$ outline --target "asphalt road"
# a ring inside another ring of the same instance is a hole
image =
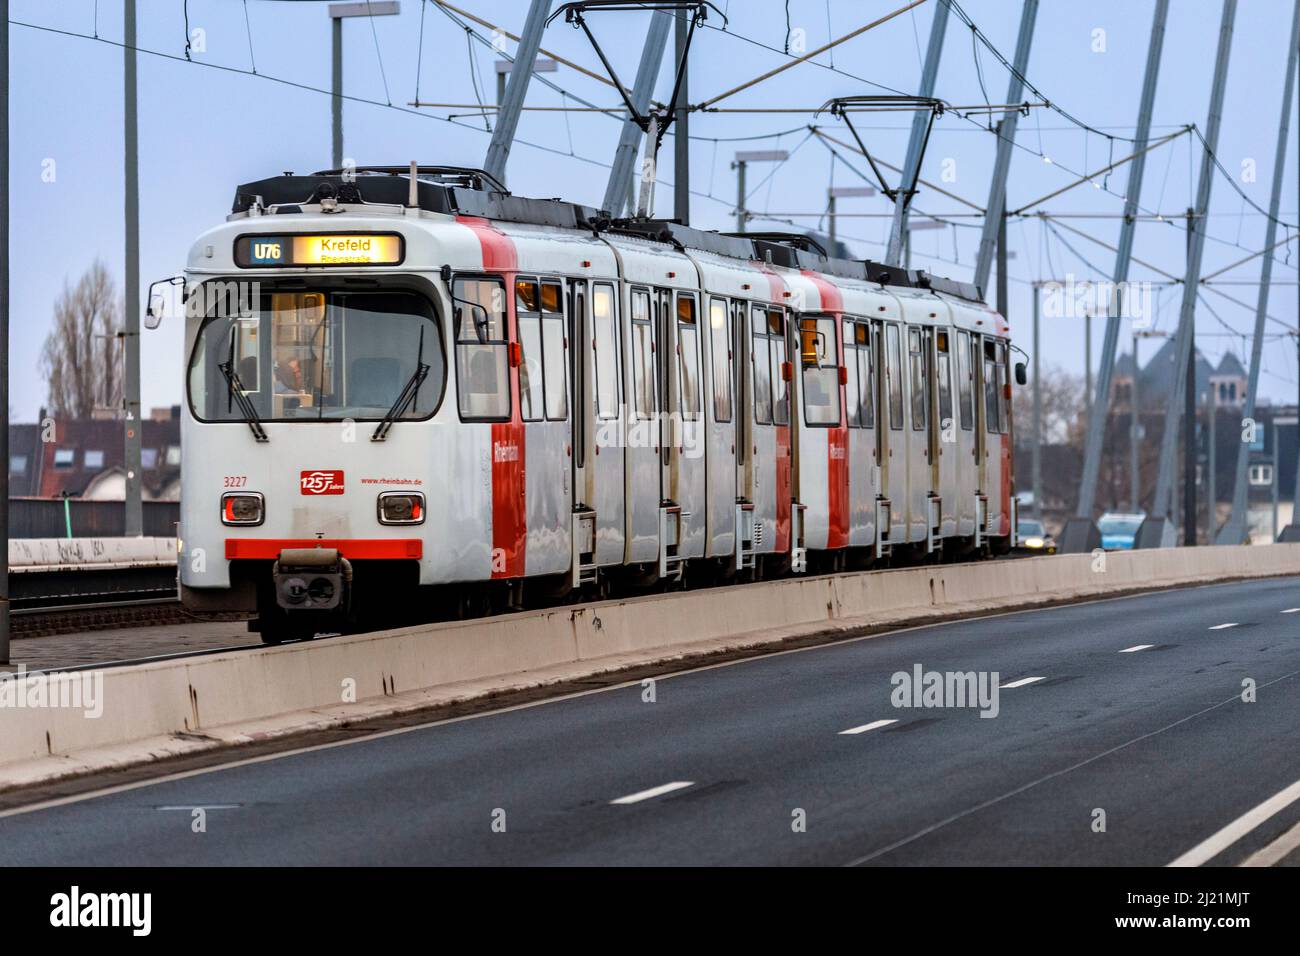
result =
[[[0,818],[0,864],[815,864],[822,865],[1045,864],[1166,865],[1300,779],[1300,613],[1300,579],[1225,584],[958,622],[791,652],[659,678],[652,688],[626,686],[206,771]],[[892,674],[925,670],[999,673],[998,714],[989,719],[971,707],[899,708],[891,704]],[[1215,864],[1236,864],[1300,822],[1300,799],[1282,810],[1208,858]],[[1256,686],[1254,703],[1240,699],[1247,678]],[[204,808],[201,833],[193,808]]]

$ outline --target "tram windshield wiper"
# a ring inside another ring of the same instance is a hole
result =
[[[219,369],[227,381],[231,395],[238,406],[243,420],[247,423],[257,442],[269,442],[269,437],[265,431],[253,405],[245,392],[241,381],[233,366],[233,360],[217,364]]]
[[[371,441],[386,441],[387,433],[395,422],[418,397],[419,390],[432,367],[423,362],[423,351],[424,331],[421,327],[420,332],[416,368],[394,402],[377,427],[371,437]]]

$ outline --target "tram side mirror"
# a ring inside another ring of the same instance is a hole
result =
[[[1018,362],[1015,366],[1015,380],[1018,385],[1023,386],[1027,384],[1027,374],[1025,362]]]
[[[152,282],[149,288],[144,323],[145,327],[150,330],[157,329],[166,315],[177,312],[178,287],[183,296],[184,276],[174,276],[169,278]]]

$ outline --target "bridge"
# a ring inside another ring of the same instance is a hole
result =
[[[1096,925],[1206,929],[1286,923],[1300,851],[1300,363],[1300,192],[1296,192],[1300,0],[1163,0],[1048,5],[1037,0],[398,0],[58,5],[0,0],[0,488],[0,851],[13,926],[62,928],[141,889],[182,945],[263,931],[241,915],[289,927],[297,948],[408,931],[526,928],[577,927],[705,914],[726,932],[846,913],[858,934],[914,921],[922,930],[1078,939]],[[727,874],[743,910],[671,873],[643,894],[613,867],[794,867],[777,902]],[[603,868],[599,874],[491,882],[482,920],[460,901],[480,884],[394,867]]]

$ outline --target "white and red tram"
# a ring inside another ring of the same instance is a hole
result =
[[[686,579],[714,581],[1006,551],[1014,524],[1008,325],[967,285],[867,262],[829,259],[803,236],[711,234],[662,221],[609,221],[594,210],[565,202],[512,197],[480,171],[445,167],[383,168],[267,179],[239,187],[232,215],[194,243],[185,273],[187,394],[183,424],[180,585],[184,604],[193,611],[253,611],[266,641],[422,615],[476,613],[537,598]]]

